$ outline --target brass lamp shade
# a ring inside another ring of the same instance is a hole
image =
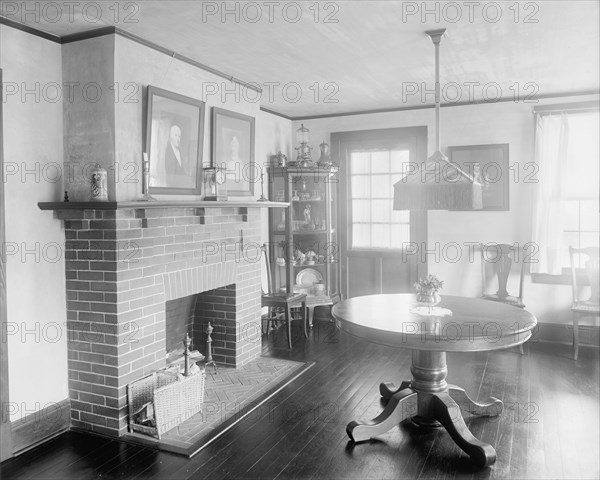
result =
[[[394,185],[394,193],[393,210],[457,210],[482,209],[482,185],[456,165],[449,162],[441,152],[437,151],[425,162],[406,175]]]
[[[394,186],[394,195],[393,210],[457,210],[480,209],[482,208],[481,186],[468,183],[458,185],[454,184],[442,185],[425,185],[421,186],[411,185],[406,185],[399,181]]]

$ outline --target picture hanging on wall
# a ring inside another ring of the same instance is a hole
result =
[[[212,165],[223,169],[226,173],[226,183],[228,195],[251,196],[254,192],[254,183],[257,177],[255,170],[254,154],[255,146],[255,119],[249,116],[219,108],[213,107],[211,120],[212,142]]]
[[[155,87],[149,85],[148,92],[146,142],[146,151],[149,161],[149,193],[164,194],[189,194],[200,195],[202,183],[202,161],[204,130],[205,102]]]
[[[509,165],[509,144],[495,144],[448,147],[448,153],[449,161],[458,165],[467,173],[482,184],[482,195],[483,211],[509,211],[509,182],[510,178]]]

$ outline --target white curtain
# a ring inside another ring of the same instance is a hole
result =
[[[561,246],[564,218],[562,218],[560,201],[566,179],[569,127],[566,113],[536,115],[535,160],[539,167],[537,187],[534,209],[533,240],[539,249],[535,258],[537,262],[531,264],[532,272],[539,273],[558,274],[562,273],[561,256]]]

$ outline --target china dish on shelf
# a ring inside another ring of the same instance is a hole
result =
[[[298,284],[295,284],[293,288],[293,292],[296,294],[306,294],[306,295],[310,294],[311,290],[311,287]]]
[[[310,268],[305,268],[298,273],[296,277],[296,284],[300,285],[311,288],[315,283],[323,281],[323,277],[320,272],[314,269]]]

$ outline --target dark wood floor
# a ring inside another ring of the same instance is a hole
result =
[[[578,363],[570,359],[570,349],[567,345],[530,344],[524,357],[515,350],[484,353],[448,354],[449,382],[462,386],[475,398],[482,400],[491,395],[504,400],[505,410],[499,419],[465,418],[475,436],[495,446],[499,459],[491,468],[480,470],[457,448],[444,430],[421,431],[407,422],[377,440],[352,446],[346,437],[345,426],[350,420],[377,415],[380,406],[376,389],[380,381],[410,379],[410,352],[360,342],[337,333],[331,324],[323,322],[316,325],[308,342],[299,336],[295,338],[293,351],[288,351],[282,334],[264,342],[264,354],[297,360],[315,360],[317,365],[284,389],[265,406],[239,423],[214,443],[190,459],[100,437],[70,432],[3,464],[0,473],[1,479],[110,479],[114,478],[159,479],[285,479],[498,478],[532,479],[547,478],[599,478],[599,358],[597,349],[583,347]]]

